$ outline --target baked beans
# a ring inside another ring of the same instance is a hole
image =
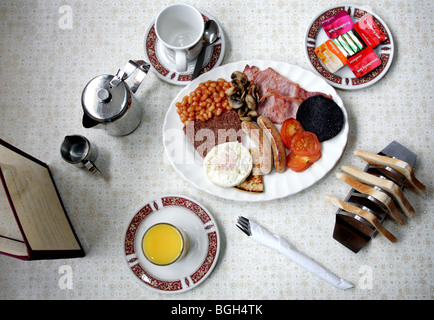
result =
[[[177,111],[181,121],[184,124],[188,121],[196,120],[205,121],[213,117],[214,115],[219,116],[224,112],[232,109],[226,97],[225,91],[231,87],[231,83],[221,78],[215,81],[209,80],[200,84],[197,88],[188,95],[184,96],[181,101],[176,103]]]

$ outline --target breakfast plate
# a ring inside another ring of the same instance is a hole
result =
[[[333,88],[323,79],[311,72],[294,65],[282,62],[255,60],[257,61],[244,61],[232,63],[221,66],[206,73],[193,81],[181,91],[172,102],[166,114],[163,126],[163,143],[168,160],[179,174],[197,188],[222,198],[231,200],[252,202],[279,199],[299,192],[313,185],[325,176],[335,165],[340,158],[347,143],[349,127],[347,113],[341,99]],[[278,173],[274,170],[269,174],[264,176],[265,191],[261,193],[252,193],[233,188],[219,187],[208,180],[203,168],[203,159],[198,155],[193,146],[186,138],[183,129],[183,125],[176,110],[176,103],[196,88],[202,82],[221,78],[229,80],[232,71],[243,71],[246,65],[256,66],[263,70],[270,67],[307,90],[320,92],[331,95],[333,99],[342,109],[345,119],[343,127],[337,136],[329,140],[322,142],[322,157],[308,169],[303,172],[297,173],[288,169],[283,173]]]
[[[185,85],[191,82],[192,75],[196,64],[197,58],[188,62],[187,71],[180,73],[176,71],[176,66],[173,54],[168,51],[157,37],[155,30],[155,19],[148,27],[145,33],[144,43],[145,59],[151,66],[151,70],[161,79],[167,82],[178,85]],[[220,65],[224,58],[226,43],[224,32],[216,20],[211,16],[199,9],[205,22],[209,20],[215,20],[219,29],[219,37],[213,45],[206,48],[204,60],[204,67],[202,72],[206,72]]]
[[[305,37],[305,53],[309,64],[313,71],[322,77],[331,85],[340,89],[352,90],[364,88],[374,84],[384,77],[391,65],[393,60],[395,48],[392,34],[386,24],[378,15],[371,11],[368,7],[352,5],[341,5],[326,9],[317,15],[309,25]],[[326,34],[321,25],[321,21],[334,15],[343,10],[347,11],[355,24],[358,21],[366,14],[370,14],[383,33],[388,38],[374,49],[375,53],[381,58],[381,65],[372,71],[361,77],[357,78],[347,65],[334,73],[329,72],[320,61],[314,50],[320,45],[329,39]]]
[[[209,211],[196,201],[185,196],[169,195],[154,200],[140,207],[128,223],[124,236],[124,255],[128,268],[132,273],[135,279],[153,291],[161,293],[175,293],[187,291],[199,285],[210,275],[217,262],[221,245],[219,235],[218,226]],[[176,226],[186,234],[189,240],[189,249],[185,257],[170,265],[158,266],[148,261],[144,255],[142,248],[142,239],[146,230],[151,226],[162,221]]]

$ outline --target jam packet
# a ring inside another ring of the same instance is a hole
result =
[[[365,75],[376,68],[382,64],[381,60],[374,51],[371,47],[367,47],[353,56],[347,59],[347,64],[351,70],[352,70],[356,77],[361,77]]]
[[[332,40],[327,40],[327,41],[315,49],[315,53],[316,53],[318,57],[330,72],[334,73],[346,64],[347,60],[345,56],[333,42]]]
[[[373,48],[375,47],[385,40],[386,40],[386,36],[375,22],[371,14],[365,14],[355,25],[354,23],[354,28],[363,41],[370,47]]]
[[[332,39],[336,38],[341,35],[353,29],[353,22],[350,16],[347,12],[343,10],[332,16],[328,18],[321,21],[322,28],[323,28],[329,38]]]

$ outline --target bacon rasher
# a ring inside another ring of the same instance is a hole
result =
[[[295,118],[299,106],[303,101],[309,97],[317,95],[322,95],[331,99],[331,96],[320,92],[311,92],[301,88],[298,84],[291,81],[274,70],[270,67],[264,70],[260,71],[258,67],[246,65],[246,66],[243,72],[251,82],[260,87],[259,92],[260,98],[260,102],[257,110],[259,115],[262,115],[268,118],[276,124],[281,124],[288,118]]]

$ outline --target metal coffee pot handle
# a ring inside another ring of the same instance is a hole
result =
[[[116,87],[123,81],[130,77],[132,73],[138,69],[143,72],[137,74],[133,84],[130,88],[131,92],[135,93],[147,74],[150,68],[149,64],[142,60],[130,60],[123,69],[119,69],[117,73],[110,82],[112,86]]]

